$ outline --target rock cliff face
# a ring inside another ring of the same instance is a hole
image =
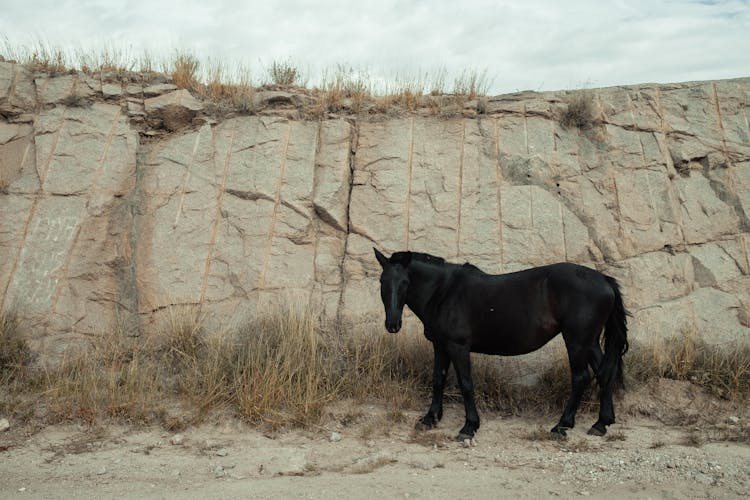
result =
[[[597,124],[585,130],[561,127],[558,116],[566,108],[566,93],[524,93],[490,98],[461,115],[446,118],[417,112],[396,117],[331,117],[317,122],[293,118],[294,110],[258,109],[251,115],[212,120],[201,101],[163,81],[126,81],[76,74],[48,78],[7,62],[0,67],[0,303],[17,311],[40,350],[58,350],[83,335],[94,335],[121,321],[131,330],[148,329],[165,309],[178,304],[201,304],[218,323],[249,313],[273,298],[313,300],[328,316],[360,323],[383,320],[372,246],[387,252],[406,249],[429,252],[454,261],[469,261],[495,274],[567,259],[597,268],[621,280],[635,338],[672,335],[695,327],[710,343],[750,337],[750,79],[601,89],[591,92],[600,115]]]

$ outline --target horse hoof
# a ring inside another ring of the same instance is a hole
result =
[[[422,420],[418,420],[415,425],[415,430],[419,431],[423,431],[430,430],[436,427],[436,423],[427,423]]]
[[[459,433],[457,437],[456,438],[457,441],[461,443],[465,443],[467,441],[471,443],[474,439],[474,435],[470,435],[465,433]]]
[[[604,428],[600,429],[595,425],[588,430],[587,434],[589,435],[603,437],[606,433],[606,428]]]
[[[557,426],[555,426],[550,432],[556,437],[561,437],[559,438],[567,437],[567,433],[565,428]]]

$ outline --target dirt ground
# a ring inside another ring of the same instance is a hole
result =
[[[622,401],[619,421],[604,439],[584,434],[596,416],[579,412],[578,425],[564,441],[549,440],[547,431],[555,422],[555,416],[511,418],[485,412],[481,429],[471,447],[452,440],[462,423],[463,407],[455,403],[447,405],[444,419],[436,430],[420,433],[412,430],[418,411],[399,412],[381,405],[342,403],[332,406],[321,424],[313,428],[267,433],[225,417],[176,434],[159,429],[135,429],[120,425],[92,428],[72,424],[51,426],[26,436],[24,427],[14,427],[0,435],[0,498],[354,498],[523,498],[588,496],[596,498],[750,498],[750,445],[725,440],[733,428],[747,428],[748,414],[740,407],[729,407],[707,399],[686,384],[661,382]],[[708,430],[706,421],[715,422]]]

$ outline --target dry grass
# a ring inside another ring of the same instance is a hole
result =
[[[24,377],[32,358],[32,354],[25,340],[22,336],[19,330],[19,322],[16,314],[11,311],[0,311],[0,384],[5,385]]]
[[[596,107],[593,94],[587,91],[579,91],[571,94],[567,100],[567,106],[560,119],[561,125],[566,128],[574,128],[584,129],[589,128],[596,123]]]
[[[609,442],[618,441],[624,441],[626,440],[626,436],[624,432],[622,431],[611,431],[606,434],[605,439],[605,440]]]
[[[170,74],[175,85],[180,88],[192,91],[198,88],[199,84],[198,79],[199,60],[193,55],[185,53],[176,53],[172,62]]]
[[[485,96],[491,83],[488,79],[486,70],[481,71],[472,69],[470,70],[464,70],[455,80],[453,93],[457,95],[466,96],[470,101],[480,96]]]
[[[283,62],[274,61],[268,69],[267,72],[272,84],[284,87],[291,87],[300,83],[300,73],[297,67],[289,61],[281,61]]]
[[[79,419],[92,424],[106,417],[120,418],[129,421],[147,423],[157,421],[162,407],[159,365],[155,363],[148,349],[135,339],[126,336],[117,328],[93,340],[91,347],[83,351],[71,351],[58,366],[43,366],[33,379],[44,398],[46,420],[56,422]]]
[[[716,396],[731,400],[744,400],[750,397],[750,347],[745,343],[726,345],[711,345],[702,340],[696,331],[690,330],[672,338],[653,342],[648,345],[633,341],[626,358],[625,367],[626,378],[629,382],[638,384],[657,377],[689,381],[705,388]]]
[[[158,423],[168,429],[182,429],[219,410],[271,429],[287,426],[308,426],[318,422],[327,405],[334,400],[381,401],[393,409],[386,417],[392,423],[406,421],[404,410],[423,410],[430,398],[433,356],[430,344],[414,330],[391,336],[378,328],[354,330],[321,324],[315,311],[302,306],[270,307],[253,320],[228,330],[212,328],[199,308],[172,309],[160,331],[147,337],[128,337],[120,327],[92,340],[88,349],[69,352],[59,365],[30,367],[31,352],[18,332],[18,323],[11,314],[0,315],[0,410],[23,420],[40,416],[46,423],[77,419],[93,424],[111,418],[137,423]],[[655,377],[680,378],[704,385],[723,397],[741,400],[748,396],[750,357],[747,349],[712,348],[701,343],[696,336],[685,335],[681,339],[645,347],[633,342],[625,363],[629,384],[638,384]],[[533,381],[520,382],[516,366],[505,358],[476,355],[472,358],[476,398],[481,409],[513,414],[558,412],[569,392],[569,373],[563,349],[558,349]],[[748,431],[742,426],[712,427],[713,439],[747,439]],[[446,388],[446,402],[461,401],[452,370]],[[360,421],[362,414],[342,417],[344,425]],[[548,439],[550,434],[545,428],[528,439]],[[582,405],[594,405],[594,386]],[[607,439],[622,439],[621,435],[613,434]]]
[[[108,46],[92,49],[59,50],[42,40],[26,45],[12,43],[5,37],[0,44],[0,58],[27,66],[30,70],[52,76],[80,71],[98,78],[119,78],[131,81],[149,80],[155,72],[166,73],[179,88],[186,89],[209,102],[208,108],[223,114],[234,112],[247,113],[255,112],[253,101],[256,87],[291,89],[312,98],[307,100],[301,114],[308,118],[324,118],[328,113],[383,114],[397,115],[425,109],[437,116],[459,116],[465,103],[487,94],[490,84],[486,71],[464,70],[454,80],[452,89],[447,83],[449,77],[445,69],[406,75],[401,74],[372,76],[369,71],[340,65],[332,69],[324,69],[320,77],[311,79],[316,84],[308,88],[298,67],[289,61],[275,61],[261,72],[266,76],[255,82],[248,66],[238,65],[232,68],[226,61],[201,59],[193,53],[178,50],[166,55],[156,55],[148,51],[138,54],[131,50]]]

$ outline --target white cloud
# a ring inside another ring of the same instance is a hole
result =
[[[92,0],[81,2],[50,0],[4,0],[0,31],[13,43],[29,43],[42,38],[54,46],[95,48],[104,45],[130,49],[134,54],[148,48],[154,54],[168,54],[178,48],[194,51],[199,56],[249,63],[260,78],[263,66],[275,60],[291,60],[314,76],[340,63],[368,69],[372,75],[405,75],[444,68],[453,76],[465,68],[485,69],[493,80],[492,93],[529,89],[538,90],[594,86],[749,76],[746,53],[750,52],[750,3],[745,0],[712,1],[640,0],[558,2],[553,0],[528,0],[520,2],[470,0],[398,2],[394,0],[352,3],[334,0],[257,2],[217,0],[211,2],[134,0],[124,3]]]

